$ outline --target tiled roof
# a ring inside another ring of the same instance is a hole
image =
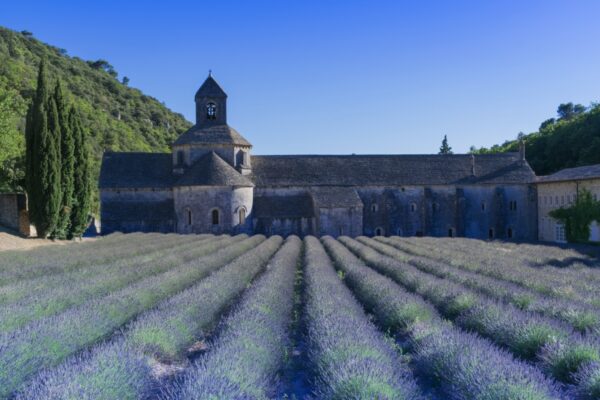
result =
[[[256,186],[376,186],[489,184],[526,183],[535,182],[535,174],[528,164],[520,161],[518,153],[503,153],[484,155],[311,155],[267,156],[252,156],[252,177]],[[474,157],[475,175],[472,175],[472,157]]]
[[[183,176],[180,177],[175,184],[175,186],[225,186],[250,187],[254,186],[251,181],[236,170],[229,164],[213,152],[209,152],[200,158],[197,162],[184,172]]]
[[[195,98],[204,97],[228,97],[224,91],[214,79],[210,75],[204,82],[201,86],[196,93]]]
[[[232,144],[242,146],[251,146],[251,144],[234,129],[226,125],[218,125],[201,128],[199,128],[195,125],[181,135],[180,135],[174,143],[174,146],[188,144]]]
[[[168,153],[148,153],[126,152],[106,152],[103,156],[99,182],[99,188],[171,188],[173,183],[172,176],[172,156]]]
[[[313,202],[311,197],[308,193],[296,195],[263,195],[255,197],[253,201],[253,213],[256,218],[310,218],[315,216]]]
[[[363,204],[355,189],[351,187],[334,187],[331,186],[327,187],[320,187],[314,188],[311,192],[314,202],[316,208],[340,208],[361,207]]]
[[[542,183],[547,182],[553,182],[573,180],[598,179],[600,178],[600,163],[599,164],[587,166],[571,168],[561,170],[551,175],[543,176],[538,177],[538,182]]]

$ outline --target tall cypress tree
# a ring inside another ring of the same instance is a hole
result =
[[[29,214],[31,222],[36,226],[39,219],[40,200],[39,173],[38,175],[39,163],[39,149],[42,132],[47,129],[47,118],[46,114],[48,91],[46,79],[45,61],[43,58],[39,64],[36,93],[30,106],[27,114],[26,137],[26,185],[29,201]]]
[[[89,148],[86,139],[86,135],[81,123],[79,115],[72,106],[69,113],[69,123],[74,142],[74,167],[73,184],[74,188],[73,197],[73,205],[71,213],[71,218],[70,237],[81,237],[87,227],[88,221],[88,217],[91,207],[91,175],[89,157]]]
[[[60,129],[58,119],[58,114],[54,100],[49,95],[44,60],[42,60],[38,72],[38,85],[35,97],[28,113],[26,133],[26,165],[27,175],[26,179],[29,198],[30,219],[36,227],[38,236],[45,237],[54,231],[58,218],[61,194],[60,179]]]
[[[74,157],[74,142],[69,121],[69,112],[64,98],[60,81],[57,81],[54,93],[54,100],[56,104],[60,129],[60,148],[61,170],[61,194],[60,211],[58,220],[54,235],[59,238],[63,239],[67,238],[71,222],[70,215],[73,201]]]
[[[54,97],[48,98],[48,124],[47,135],[39,148],[40,152],[40,170],[41,187],[43,191],[42,210],[40,214],[41,218],[42,232],[46,235],[56,238],[55,230],[58,224],[62,199],[61,186],[61,161],[60,154],[61,132],[58,108]]]

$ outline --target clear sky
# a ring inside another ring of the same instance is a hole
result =
[[[470,145],[487,146],[536,130],[542,121],[554,116],[558,103],[571,101],[587,105],[600,99],[600,1],[534,1],[331,1],[173,1],[165,2],[114,0],[80,2],[55,0],[51,1],[0,1],[0,25],[17,30],[31,30],[35,37],[85,59],[107,59],[120,74],[128,76],[131,84],[194,121],[194,93],[212,68],[214,76],[229,95],[228,122],[254,144],[254,154],[436,153],[445,133],[455,152],[466,152]]]

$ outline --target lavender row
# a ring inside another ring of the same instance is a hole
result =
[[[106,337],[138,315],[156,305],[161,301],[190,286],[210,273],[264,241],[263,236],[256,236],[228,246],[217,252],[155,276],[150,277],[100,299],[95,299],[57,315],[41,319],[18,330],[5,334],[0,334],[0,397],[8,395],[19,388],[35,373],[42,369],[54,366],[73,354]]]
[[[93,299],[102,297],[141,280],[164,272],[179,265],[201,257],[217,250],[225,245],[242,240],[243,237],[226,237],[219,239],[210,239],[188,245],[177,247],[172,246],[169,252],[163,251],[154,253],[143,259],[135,258],[135,263],[120,262],[101,271],[74,277],[70,274],[62,274],[49,279],[53,281],[53,285],[49,288],[44,285],[26,285],[28,295],[15,303],[0,305],[0,333],[9,332],[35,320],[54,315]]]
[[[518,255],[496,255],[490,256],[485,250],[479,251],[472,249],[462,252],[454,250],[445,250],[443,241],[436,247],[424,247],[400,238],[392,238],[401,249],[410,253],[436,259],[456,267],[513,283],[536,291],[542,294],[560,298],[569,299],[587,303],[595,307],[600,307],[600,284],[596,281],[591,279],[580,269],[569,272],[569,268],[562,269],[553,267],[534,267],[527,265],[544,261],[519,261]],[[585,271],[593,270],[586,267]]]
[[[554,320],[532,313],[523,311],[511,305],[489,300],[462,286],[420,271],[413,266],[399,262],[374,250],[351,238],[340,238],[342,242],[372,267],[431,302],[442,314],[464,328],[475,331],[504,347],[517,356],[529,360],[538,362],[549,375],[566,383],[577,384],[577,376],[583,368],[588,368],[589,364],[600,360],[600,343],[593,338],[583,338],[568,327]]]
[[[389,329],[405,340],[417,370],[428,384],[437,388],[442,398],[457,399],[559,399],[560,395],[552,381],[546,379],[539,370],[513,358],[508,352],[499,349],[488,341],[474,334],[465,332],[440,319],[436,311],[419,296],[409,293],[390,279],[369,268],[340,243],[331,238],[323,238],[325,246],[336,262],[336,266],[344,273],[344,279],[362,301],[376,316],[383,328]]]
[[[369,320],[358,302],[340,280],[322,246],[316,238],[308,237],[304,239],[305,247],[305,275],[306,293],[305,316],[307,323],[309,356],[315,376],[315,397],[322,399],[418,399],[422,398],[414,381],[410,370],[406,364],[402,362],[395,351],[385,338]]]
[[[164,255],[169,253],[176,248],[179,251],[184,251],[201,244],[206,241],[218,239],[214,236],[199,236],[188,242],[183,240],[173,243],[170,240],[165,243],[156,244],[152,251],[147,251],[142,254],[118,258],[107,263],[101,264],[96,264],[82,265],[74,269],[66,269],[62,271],[47,275],[40,276],[29,279],[22,279],[14,281],[0,287],[0,305],[21,301],[28,297],[37,296],[46,291],[50,291],[56,288],[57,290],[68,281],[74,285],[87,283],[92,280],[111,275],[116,271],[133,266],[141,266],[147,264]]]
[[[283,367],[289,344],[289,331],[294,303],[294,286],[302,242],[296,237],[292,236],[287,239],[285,244],[269,264],[266,272],[246,293],[231,315],[222,323],[222,334],[211,344],[209,353],[195,364],[187,374],[164,397],[168,399],[205,399],[214,398],[243,399],[248,398],[259,399],[275,397],[277,383],[277,374]]]
[[[78,247],[85,245],[77,243],[62,246],[46,246],[39,249],[47,250],[51,248],[62,248],[62,253],[50,256],[42,252],[38,254],[28,254],[28,263],[24,265],[7,262],[0,271],[0,286],[20,280],[46,276],[76,269],[83,266],[94,265],[102,265],[117,260],[147,253],[158,249],[166,249],[175,244],[193,241],[195,237],[183,237],[175,235],[152,234],[147,238],[139,234],[132,237],[119,235],[120,240],[116,243],[110,241],[108,245],[103,245],[106,238],[98,239],[98,245],[86,247],[82,252]],[[72,248],[78,251],[64,251]]]
[[[187,349],[215,326],[222,312],[247,286],[262,269],[281,244],[281,237],[273,237],[259,244],[255,242],[252,248],[195,285],[164,301],[155,309],[145,313],[125,329],[122,336],[97,346],[90,352],[70,358],[55,368],[42,372],[18,395],[19,399],[46,399],[61,398],[94,399],[103,398],[134,399],[145,398],[153,394],[158,386],[157,371],[157,360],[183,360]]]
[[[425,272],[435,275],[440,278],[448,279],[484,294],[490,297],[510,303],[517,307],[527,311],[536,312],[549,317],[558,319],[566,323],[579,332],[596,334],[600,334],[600,311],[586,303],[579,302],[543,295],[533,290],[505,281],[450,266],[445,263],[433,260],[425,257],[410,255],[400,250],[395,241],[389,238],[379,238],[373,240],[359,236],[358,241],[371,247],[382,253],[402,262],[408,263]]]

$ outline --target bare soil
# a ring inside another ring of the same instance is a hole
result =
[[[73,242],[67,241],[54,240],[35,238],[28,238],[21,235],[10,229],[0,226],[0,251],[13,250],[26,250],[47,245],[63,245]],[[94,238],[85,238],[84,241],[95,240]]]

